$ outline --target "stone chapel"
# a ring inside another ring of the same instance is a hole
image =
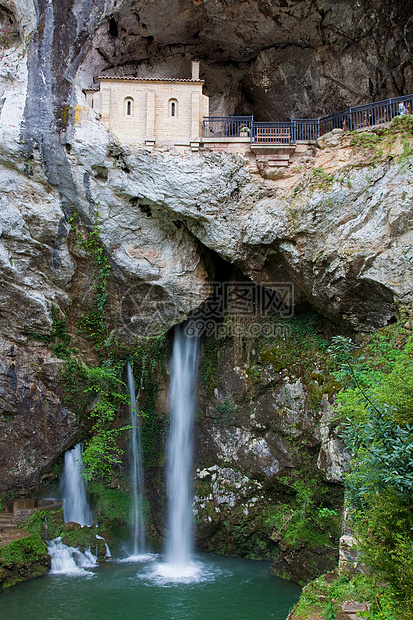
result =
[[[174,146],[179,150],[198,150],[202,134],[202,118],[209,115],[209,98],[202,92],[204,81],[199,78],[199,61],[192,61],[192,77],[187,79],[169,78],[151,78],[110,76],[98,76],[99,89],[85,89],[86,101],[100,116],[107,128],[117,136],[122,143],[150,147]]]

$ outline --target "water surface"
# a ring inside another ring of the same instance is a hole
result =
[[[204,555],[197,555],[195,559],[198,570],[196,579],[186,583],[170,581],[162,576],[162,564],[156,559],[135,563],[108,563],[90,571],[88,576],[49,575],[16,586],[0,594],[0,617],[5,620],[259,620],[285,620],[289,611],[299,598],[300,590],[298,586],[272,577],[268,572],[269,564],[245,560]]]

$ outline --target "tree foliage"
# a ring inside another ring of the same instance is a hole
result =
[[[345,385],[339,397],[340,415],[345,414],[347,420],[343,425],[343,436],[353,457],[350,471],[346,478],[346,485],[354,511],[353,518],[365,561],[391,587],[393,611],[389,613],[407,620],[413,618],[413,448],[413,337],[392,340],[377,334],[364,350],[358,349],[348,338],[336,337],[330,350],[340,366],[336,376]]]

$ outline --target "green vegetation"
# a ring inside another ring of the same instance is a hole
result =
[[[78,369],[80,374],[86,378],[86,386],[83,390],[83,394],[90,396],[94,405],[89,412],[88,417],[91,424],[91,431],[92,435],[83,454],[83,461],[85,465],[85,476],[89,480],[94,476],[109,477],[115,465],[121,463],[121,452],[116,443],[117,437],[131,426],[119,425],[122,406],[128,403],[128,397],[125,392],[125,384],[121,379],[124,369],[124,364],[107,361],[108,362],[97,367],[91,367],[85,366]],[[70,385],[62,370],[65,381],[66,392]]]
[[[294,617],[298,619],[305,619],[312,615],[328,620],[336,620],[339,603],[351,600],[362,602],[373,602],[369,612],[359,612],[359,617],[369,618],[371,620],[396,620],[396,617],[387,614],[392,601],[391,596],[386,587],[378,586],[374,577],[360,574],[353,577],[346,575],[340,575],[328,574],[313,581],[304,588],[299,602],[294,610]]]
[[[395,116],[389,126],[385,127],[381,127],[376,130],[363,132],[357,131],[352,131],[351,145],[355,151],[361,152],[369,160],[369,164],[373,165],[384,162],[392,154],[397,139],[401,141],[402,151],[395,160],[402,165],[401,170],[406,166],[410,165],[410,161],[413,155],[413,115]]]
[[[345,386],[339,398],[339,415],[347,418],[343,431],[343,435],[353,456],[351,470],[345,480],[353,510],[353,523],[365,561],[380,581],[388,583],[388,618],[402,617],[406,620],[413,618],[413,571],[412,566],[413,530],[413,472],[412,465],[413,443],[413,400],[412,396],[413,376],[413,338],[398,324],[376,333],[364,347],[358,348],[348,339],[336,337],[331,349],[340,367],[335,375]]]
[[[34,533],[29,536],[18,539],[3,547],[0,547],[0,562],[2,567],[8,567],[26,562],[31,563],[35,563],[39,561],[44,561],[44,557],[47,551],[46,545],[38,533]]]
[[[39,576],[46,573],[48,569],[48,563],[47,548],[45,544],[38,533],[34,533],[16,540],[7,545],[0,547],[0,588],[5,589],[30,578]]]
[[[80,235],[78,223],[78,215],[74,214],[70,219],[69,222],[75,235],[76,242],[85,250],[93,256],[95,264],[96,276],[96,281],[94,287],[94,298],[91,310],[83,315],[78,324],[79,330],[88,338],[94,349],[100,352],[104,344],[106,335],[105,306],[108,297],[107,286],[111,267],[109,259],[103,247],[100,242],[101,229],[98,222],[100,213],[96,210],[95,217],[95,222],[85,238]]]
[[[204,343],[202,359],[202,363],[200,371],[202,383],[205,385],[207,390],[210,395],[212,394],[217,383],[217,372],[222,353],[228,343],[225,339],[215,338],[208,338]]]
[[[2,25],[2,31],[0,34],[0,48],[9,48],[13,46],[17,46],[20,41],[19,29],[14,24],[10,23],[3,24]]]
[[[84,227],[77,212],[69,220],[75,245],[88,253],[95,276],[94,290],[87,309],[76,323],[76,334],[69,327],[73,322],[71,307],[65,316],[52,306],[52,327],[49,334],[31,334],[32,338],[47,344],[56,356],[65,361],[60,370],[65,402],[77,415],[86,435],[86,447],[83,454],[86,479],[109,479],[115,470],[121,466],[123,450],[121,446],[123,433],[131,428],[124,424],[125,410],[129,402],[124,377],[124,370],[127,359],[133,364],[137,387],[141,393],[141,415],[143,419],[143,448],[147,464],[154,463],[155,446],[159,438],[159,426],[155,411],[155,406],[163,356],[166,342],[163,336],[138,340],[133,345],[125,345],[119,342],[116,332],[108,333],[106,314],[106,306],[108,295],[108,284],[111,268],[109,259],[100,241],[99,213],[95,212],[95,221],[89,230]],[[80,338],[86,339],[97,361],[94,365],[72,345],[72,340]]]
[[[282,555],[293,561],[290,567],[283,561],[276,561],[271,571],[282,578],[292,578],[303,585],[310,579],[325,571],[334,569],[337,563],[339,538],[341,534],[341,508],[343,499],[341,490],[325,482],[319,471],[315,468],[310,455],[297,448],[298,454],[301,458],[293,475],[280,479],[281,485],[264,514],[264,530],[282,551]]]
[[[216,423],[222,425],[226,427],[230,426],[234,421],[235,416],[239,408],[229,399],[225,399],[224,403],[221,405],[217,405],[216,408],[217,413],[215,417]]]
[[[323,186],[327,186],[332,184],[335,180],[335,176],[333,174],[325,172],[320,168],[313,168],[313,174],[317,181],[321,183]]]
[[[47,344],[51,349],[54,355],[62,359],[67,359],[70,355],[70,336],[67,331],[67,320],[65,316],[62,317],[57,308],[52,304],[51,315],[52,313],[52,326],[49,334],[31,333],[30,338]]]
[[[65,129],[68,126],[70,117],[71,109],[70,105],[66,104],[65,103],[58,111],[58,115],[57,115],[59,123],[60,123],[61,127]]]
[[[61,537],[64,544],[86,550],[90,548],[97,548],[99,556],[104,557],[105,553],[105,547],[103,542],[96,539],[96,534],[100,534],[106,539],[110,538],[111,527],[117,522],[122,523],[126,521],[129,506],[126,493],[111,489],[105,489],[102,483],[102,491],[93,493],[93,499],[103,496],[107,496],[101,503],[105,506],[102,511],[97,510],[97,516],[100,524],[105,523],[104,529],[97,527],[90,528],[71,523],[65,524],[62,509],[56,510],[36,510],[22,526],[27,531],[37,536],[41,536],[47,540]],[[106,498],[109,496],[116,497],[116,501],[111,502]],[[118,500],[121,495],[125,498],[123,502]],[[109,503],[111,509],[107,508]]]
[[[304,546],[308,548],[324,547],[337,548],[341,525],[341,518],[334,506],[334,500],[331,496],[331,489],[321,480],[321,476],[315,473],[305,476],[304,472],[295,481],[286,478],[282,481],[296,495],[288,502],[269,507],[265,523],[269,530],[271,537],[280,541],[282,548],[300,548]]]
[[[352,131],[351,145],[354,150],[360,150],[370,157],[370,164],[375,164],[382,160],[384,154],[383,149],[383,142],[378,134],[371,132],[364,132]]]
[[[108,357],[102,360],[98,366],[90,366],[73,357],[67,361],[61,372],[65,393],[66,401],[85,423],[90,435],[83,454],[83,459],[85,466],[85,476],[90,480],[94,478],[110,478],[116,466],[121,464],[123,451],[119,445],[120,436],[131,427],[122,423],[125,407],[129,402],[125,383],[123,379],[125,364],[128,358],[133,365],[137,386],[141,396],[142,440],[146,466],[153,464],[156,458],[156,447],[160,431],[155,408],[165,344],[164,336],[137,343],[126,350],[117,348],[114,342],[107,350]]]
[[[88,490],[93,502],[96,506],[96,517],[99,522],[110,522],[117,521],[124,522],[131,508],[131,498],[130,494],[115,488],[108,488],[100,482],[92,481],[89,485]]]
[[[48,540],[61,536],[65,525],[64,522],[63,512],[62,508],[57,510],[37,510],[30,515],[29,519],[22,524],[24,530],[32,533],[41,535]]]
[[[329,342],[328,337],[324,334],[326,326],[319,314],[312,312],[308,312],[292,317],[280,318],[280,316],[273,317],[277,327],[274,338],[261,340],[257,345],[258,357],[258,370],[260,370],[260,363],[271,362],[274,372],[286,372],[293,379],[301,378],[308,391],[310,407],[318,407],[324,394],[329,398],[335,393],[339,386],[336,378],[332,373],[335,369],[335,362],[328,350]]]
[[[351,188],[352,186],[351,182],[345,175],[337,176],[331,173],[325,171],[321,168],[313,168],[312,172],[312,176],[308,177],[311,185],[315,185],[320,187],[325,190],[329,189],[333,183],[338,182],[336,183],[345,184]]]

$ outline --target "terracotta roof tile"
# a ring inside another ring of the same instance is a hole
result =
[[[191,78],[183,79],[185,78],[153,78],[147,77],[121,76],[97,76],[97,80],[127,80],[139,81],[162,82],[187,82],[200,83],[204,83],[204,80],[194,80]]]

